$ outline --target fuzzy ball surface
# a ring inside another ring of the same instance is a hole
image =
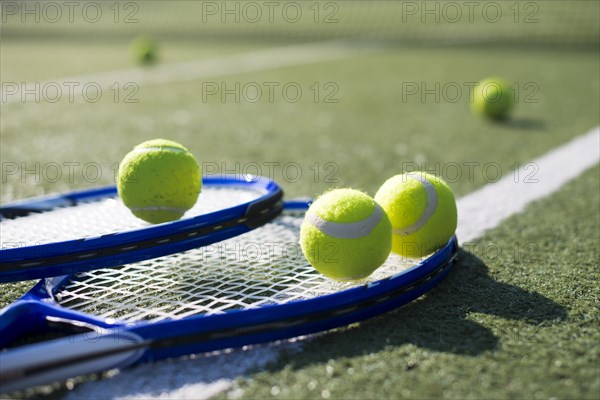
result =
[[[156,42],[151,38],[147,36],[139,36],[134,38],[131,42],[130,46],[130,50],[133,58],[135,62],[146,65],[151,64],[157,61],[157,56],[158,54]]]
[[[361,279],[368,276],[386,261],[391,249],[391,224],[385,212],[371,197],[364,193],[353,189],[337,189],[328,192],[319,197],[310,207],[301,226],[300,235],[300,245],[305,256],[312,266],[324,275],[335,280],[348,281]]]
[[[393,230],[392,244],[392,251],[402,256],[418,258],[432,253],[445,245],[453,235],[457,226],[457,208],[453,193],[447,184],[442,179],[432,175],[420,172],[415,172],[395,176],[387,180],[376,193],[375,199],[386,211],[391,221]]]
[[[473,88],[473,99],[472,108],[475,113],[495,120],[506,119],[514,106],[515,100],[513,92],[509,85],[503,80],[499,78],[489,78],[481,81]]]
[[[166,139],[155,139],[140,144],[124,157],[119,167],[118,182],[118,193],[123,202],[131,211],[137,217],[151,223],[159,223],[177,220],[196,203],[202,186],[200,165],[193,155],[181,144]]]

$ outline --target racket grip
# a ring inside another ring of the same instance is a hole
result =
[[[95,332],[71,336],[52,341],[23,346],[0,353],[0,392],[7,393],[38,385],[46,384],[86,374],[104,371],[116,368],[123,368],[133,364],[141,358],[148,344],[143,338],[130,332],[114,330],[102,333]]]

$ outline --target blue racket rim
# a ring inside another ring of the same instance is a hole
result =
[[[121,248],[144,241],[149,241],[210,227],[248,216],[251,223],[255,217],[259,226],[262,221],[259,215],[250,215],[256,210],[264,210],[279,203],[283,195],[281,187],[275,182],[264,177],[254,176],[223,175],[203,177],[203,184],[207,187],[238,187],[246,190],[260,192],[262,197],[225,209],[175,221],[87,238],[82,238],[21,247],[7,248],[0,250],[0,282],[33,279],[82,271],[86,270],[85,265],[89,264],[87,270],[116,265],[127,262],[138,261],[152,257],[152,249],[138,252],[138,256],[132,259],[111,255],[94,264],[83,257],[79,260],[60,261],[46,265],[47,260],[75,253],[82,254],[89,252],[93,255],[102,249]],[[111,198],[118,196],[116,185],[76,191],[62,194],[39,197],[0,206],[0,215],[26,215],[31,213],[48,211],[59,207],[74,206],[81,203]],[[250,227],[241,223],[230,227],[220,234],[215,232],[212,242],[221,240],[249,231]],[[196,247],[179,243],[161,246],[162,252],[156,256]],[[275,210],[266,219],[273,218],[279,213]],[[206,244],[199,238],[195,244]],[[39,271],[36,271],[36,263],[40,264]]]

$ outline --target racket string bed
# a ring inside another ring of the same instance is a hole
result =
[[[0,242],[3,249],[12,246],[29,246],[76,239],[87,238],[147,227],[149,224],[135,217],[122,203],[118,198],[108,198],[101,201],[82,201],[75,207],[58,207],[50,212],[35,213],[13,219],[1,219],[2,236]],[[198,216],[254,200],[261,195],[257,192],[227,187],[203,190],[195,206],[186,213],[183,218]]]
[[[104,318],[110,318],[130,322],[145,320],[150,321],[185,318],[194,315],[209,315],[225,313],[234,310],[250,309],[308,299],[355,287],[399,272],[413,265],[393,256],[366,281],[352,282],[334,282],[322,276],[307,264],[298,246],[298,231],[303,218],[298,215],[283,215],[265,226],[226,241],[181,253],[120,267],[87,272],[76,275],[67,284],[54,294],[55,301],[62,306]]]
[[[119,199],[116,186],[89,189],[25,200],[0,207],[1,250],[0,273],[0,283],[67,275],[138,262],[201,247],[240,235],[264,224],[276,217],[283,208],[282,191],[277,183],[264,177],[245,176],[241,177],[225,175],[204,177],[202,191],[196,204],[179,220],[158,224],[149,224],[135,217]]]

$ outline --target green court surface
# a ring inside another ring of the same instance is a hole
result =
[[[389,176],[420,168],[445,177],[458,199],[479,190],[600,124],[600,69],[597,2],[527,2],[537,6],[538,25],[480,23],[433,26],[417,22],[396,25],[392,10],[404,3],[379,1],[371,9],[361,2],[319,2],[322,12],[337,10],[338,24],[326,25],[303,21],[299,24],[221,24],[211,19],[203,24],[193,17],[201,6],[178,0],[171,8],[159,1],[139,4],[139,24],[23,24],[13,17],[0,26],[0,79],[3,88],[0,116],[2,179],[1,204],[28,197],[114,183],[116,165],[134,145],[159,136],[181,142],[200,159],[205,173],[263,174],[280,182],[288,198],[316,196],[333,187],[354,187],[372,195]],[[600,391],[599,327],[600,172],[597,164],[553,194],[534,203],[462,249],[453,271],[434,291],[401,309],[303,341],[299,350],[283,352],[265,367],[250,369],[216,398],[391,398],[598,398]],[[471,113],[468,86],[488,76],[503,76],[519,93],[513,114],[507,121],[493,122]],[[138,33],[151,34],[159,45],[158,63],[140,67],[130,58],[129,41]],[[34,282],[1,285],[0,306],[8,305],[26,291]],[[92,100],[81,95],[80,86],[117,77],[118,83],[102,85],[102,97]],[[25,83],[40,85],[39,99],[6,92]],[[16,394],[20,397],[66,396],[65,386]],[[240,57],[260,59],[264,66],[250,69],[232,67]],[[162,69],[166,77],[162,83],[143,84],[143,79]],[[309,55],[282,66],[281,59],[302,51]],[[72,100],[66,93],[64,79],[79,85]],[[57,86],[64,90],[55,102],[48,100]],[[174,72],[185,63],[194,63],[183,72]],[[198,73],[201,63],[214,66]]]

